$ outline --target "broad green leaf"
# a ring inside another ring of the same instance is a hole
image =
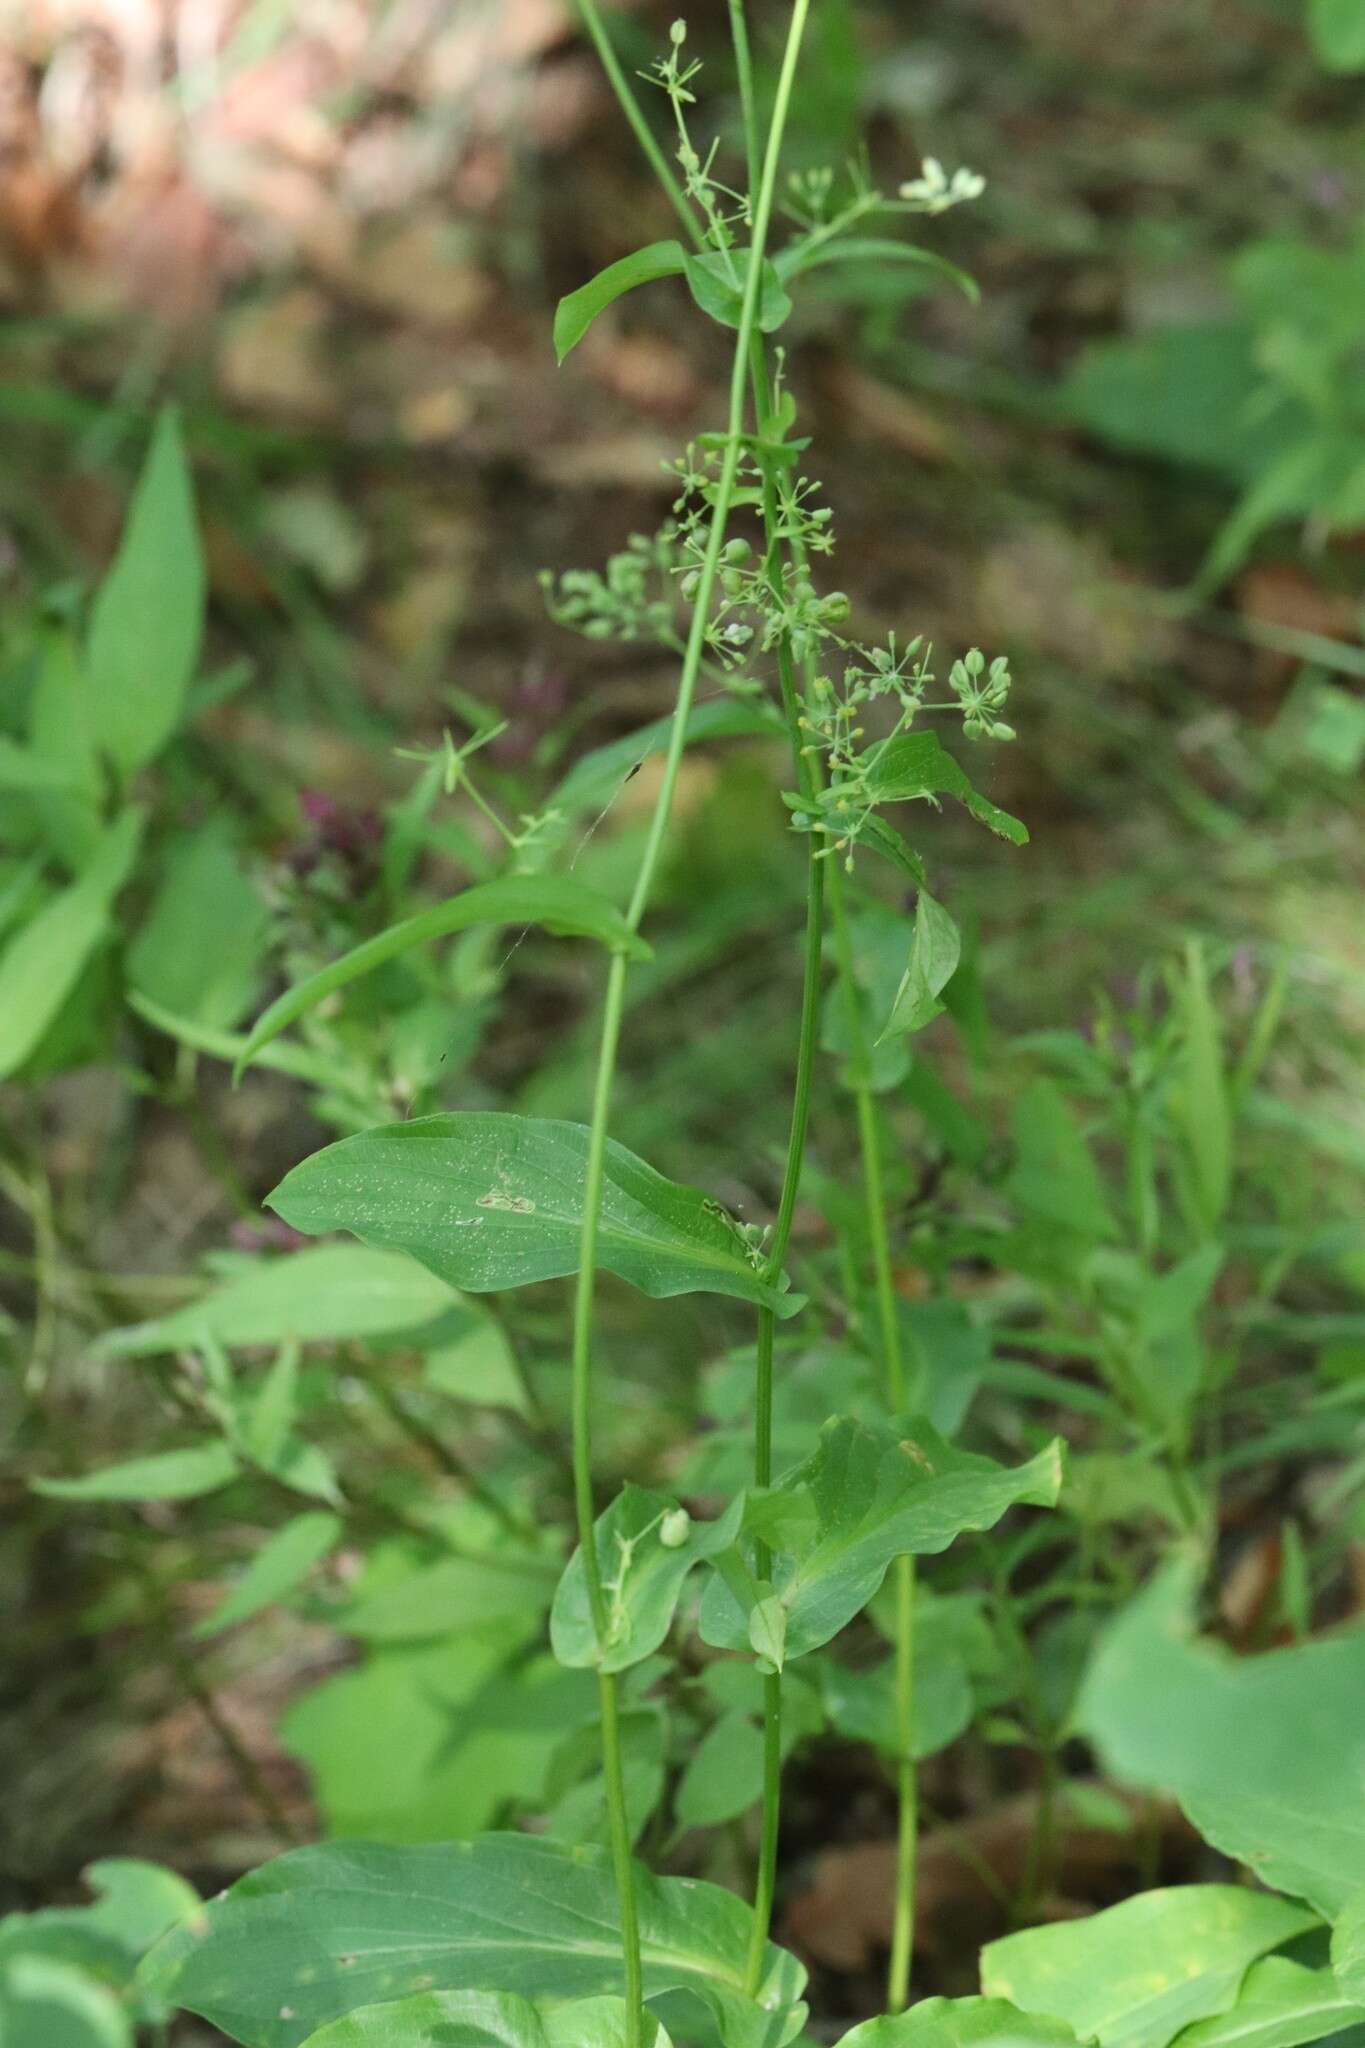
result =
[[[709,1827],[719,1825],[744,1813],[761,1795],[765,1747],[763,1733],[749,1713],[731,1709],[714,1723],[692,1752],[675,1794],[674,1811],[680,1827]]]
[[[1249,482],[1265,471],[1300,438],[1308,422],[1307,410],[1278,408],[1262,417],[1256,404],[1265,382],[1257,363],[1257,335],[1252,321],[1240,320],[1180,324],[1086,347],[1062,387],[1063,405],[1080,424],[1113,445],[1159,456],[1169,462],[1215,470],[1239,482]]]
[[[567,1847],[609,1843],[612,1827],[602,1762],[600,1713],[578,1729],[556,1750],[544,1790],[548,1806],[544,1819],[545,1834]],[[648,1702],[641,1707],[620,1712],[618,1724],[621,1758],[621,1778],[628,1834],[633,1845],[660,1805],[664,1790],[668,1729],[666,1713],[659,1702]]]
[[[1106,1770],[1119,1781],[1172,1794],[1209,1842],[1278,1889],[1307,1899],[1330,1918],[1354,1892],[1365,1887],[1365,1717],[1365,1627],[1248,1658],[1235,1657],[1219,1644],[1197,1640],[1192,1610],[1200,1573],[1196,1563],[1181,1561],[1163,1571],[1103,1632],[1075,1708],[1078,1731],[1092,1741]]]
[[[749,258],[748,249],[736,248],[727,257],[718,252],[685,255],[686,277],[695,302],[707,315],[726,327],[737,329],[740,324]],[[772,261],[765,260],[762,266],[756,322],[761,332],[772,333],[782,326],[792,311],[792,302]]]
[[[1165,2048],[1185,2026],[1231,2007],[1251,1963],[1315,1925],[1314,1914],[1285,1900],[1231,1885],[1189,1885],[1144,1892],[1084,1919],[1033,1928],[990,1944],[981,1953],[981,1982],[986,1995],[1006,1998],[1026,2010],[1065,2019],[1081,2038],[1095,2037],[1101,2048]]]
[[[784,284],[817,268],[845,262],[876,264],[880,269],[888,264],[927,269],[955,284],[974,303],[980,303],[980,289],[971,276],[931,251],[885,237],[847,237],[837,240],[825,240],[812,247],[807,242],[798,240],[779,252],[773,260],[775,270]]]
[[[1006,1183],[1007,1194],[1029,1220],[1089,1238],[1108,1238],[1115,1234],[1101,1179],[1084,1137],[1059,1090],[1051,1082],[1041,1080],[1031,1084],[1017,1102],[1010,1122],[1015,1155]]]
[[[218,1490],[236,1477],[241,1468],[235,1452],[220,1439],[208,1439],[198,1444],[122,1463],[68,1479],[37,1479],[30,1482],[37,1493],[56,1498],[91,1501],[190,1500]]]
[[[874,748],[865,759],[868,795],[874,803],[883,804],[951,796],[989,828],[1018,846],[1027,843],[1029,835],[1024,825],[977,792],[957,760],[944,749],[936,734],[928,730],[903,735]]]
[[[418,1644],[384,1645],[368,1653],[360,1665],[339,1673],[293,1701],[282,1718],[281,1735],[287,1750],[307,1767],[328,1833],[412,1844],[467,1837],[513,1813],[541,1807],[549,1764],[567,1729],[583,1719],[597,1703],[589,1674],[564,1672],[547,1655],[526,1659],[526,1651],[543,1631],[543,1604],[539,1613],[492,1620]]]
[[[146,1987],[206,2019],[249,2048],[297,2048],[324,2024],[368,2004],[476,1984],[494,1991],[559,2001],[619,1993],[619,1918],[609,1855],[590,1849],[567,1851],[547,1839],[495,1834],[466,1843],[410,1848],[338,1843],[299,1849],[249,1875],[206,1907],[207,1934],[176,1930],[152,1952],[141,1972]],[[803,1972],[794,1959],[769,1945],[755,1998],[743,1993],[751,1913],[739,1897],[702,1881],[655,1877],[642,1869],[636,1877],[645,1996],[685,1992],[713,2015],[728,2048],[781,2048],[801,2030]]]
[[[372,1590],[363,1590],[338,1618],[347,1631],[377,1643],[423,1640],[455,1630],[469,1631],[522,1614],[537,1622],[549,1609],[559,1573],[550,1559],[504,1539],[484,1556],[452,1556],[418,1566],[393,1583],[384,1582]]]
[[[956,971],[961,953],[961,936],[953,919],[925,889],[919,891],[910,957],[895,997],[891,1013],[880,1037],[916,1033],[943,1011],[940,994]]]
[[[1236,2003],[1223,2014],[1198,2022],[1178,2035],[1179,2048],[1298,2048],[1365,2021],[1365,2006],[1348,2000],[1332,1969],[1313,1969],[1274,1955],[1252,1965],[1243,1982]]]
[[[935,1997],[917,2001],[908,2012],[866,2021],[842,2037],[838,2048],[1072,2048],[1076,2037],[1065,2023],[1039,2014],[1025,2013],[1001,1999],[969,1997],[951,1999]]]
[[[44,1956],[16,1955],[0,1967],[0,2036],[5,2048],[133,2048],[133,2034],[128,2014],[110,1990],[69,1965]]]
[[[54,759],[22,747],[0,735],[0,791],[25,794],[33,792],[69,792],[78,785],[73,769]]]
[[[1358,0],[1309,0],[1308,16],[1310,32],[1316,54],[1325,67],[1336,72],[1353,72],[1365,70],[1365,11]]]
[[[232,1027],[252,1003],[258,968],[265,946],[269,914],[263,899],[245,878],[230,827],[220,818],[175,841],[167,856],[163,877],[147,916],[127,952],[127,977],[131,987],[167,1011],[219,1027]]]
[[[527,1390],[507,1335],[491,1316],[478,1315],[460,1332],[428,1351],[423,1369],[426,1384],[454,1400],[470,1404],[505,1408],[524,1415],[530,1411]]]
[[[459,1303],[452,1290],[422,1266],[401,1254],[351,1245],[311,1247],[283,1257],[262,1258],[191,1304],[158,1318],[110,1332],[102,1341],[101,1350],[116,1356],[138,1356],[193,1347],[208,1338],[227,1348],[275,1345],[293,1339],[300,1343],[337,1342],[426,1326]]]
[[[0,1080],[9,1077],[29,1058],[59,1014],[95,950],[108,931],[110,908],[132,869],[143,824],[142,813],[129,810],[100,837],[80,878],[53,897],[10,942],[0,957]]]
[[[102,748],[125,780],[158,754],[179,723],[186,689],[197,666],[204,616],[205,572],[195,517],[193,491],[175,411],[169,407],[160,414],[114,562],[95,597],[91,617],[87,657],[96,726]]]
[[[343,1524],[335,1514],[321,1511],[303,1513],[293,1518],[270,1537],[220,1604],[192,1632],[199,1638],[210,1637],[253,1616],[291,1593],[339,1542]]]
[[[583,286],[559,300],[554,319],[553,336],[557,361],[561,364],[606,307],[631,290],[663,277],[683,274],[687,260],[682,245],[671,239],[650,244],[606,267]]]
[[[614,1996],[578,2001],[542,2012],[533,2003],[511,1994],[453,1991],[425,1994],[363,2008],[327,2025],[309,2039],[304,2048],[539,2048],[628,2048],[625,2002]],[[667,2033],[652,2019],[647,2022],[645,2048],[670,2048]]]
[[[990,1528],[1015,1503],[1054,1504],[1063,1472],[1060,1441],[1013,1470],[949,1446],[923,1419],[871,1426],[846,1418],[829,1422],[813,1455],[778,1487],[750,1495],[745,1526],[776,1554],[772,1581],[788,1614],[786,1654],[794,1658],[823,1645],[869,1603],[897,1555],[940,1553],[962,1532]],[[708,1584],[701,1611],[702,1638],[718,1647],[741,1649],[748,1647],[748,1620],[728,1583],[719,1574]]]
[[[607,1608],[607,1639],[599,1654],[581,1549],[575,1549],[557,1589],[551,1614],[551,1643],[558,1660],[571,1668],[590,1666],[611,1672],[625,1670],[655,1652],[666,1636],[687,1577],[698,1564],[728,1548],[737,1536],[743,1513],[743,1497],[737,1497],[721,1518],[710,1522],[691,1519],[669,1496],[627,1484],[595,1524],[595,1544]]]
[[[292,1171],[267,1200],[286,1222],[309,1235],[346,1229],[367,1243],[407,1252],[451,1284],[478,1294],[577,1272],[589,1131],[579,1124],[492,1112],[464,1112],[423,1118],[362,1132],[321,1150]],[[598,1263],[656,1299],[702,1290],[754,1302],[785,1316],[798,1312],[802,1299],[764,1283],[740,1229],[716,1201],[664,1177],[613,1140],[608,1142],[598,1242]]]
[[[1193,940],[1188,944],[1180,1004],[1184,1033],[1183,1077],[1176,1109],[1189,1152],[1197,1204],[1205,1233],[1213,1234],[1227,1206],[1231,1183],[1232,1155],[1231,1116],[1219,1020],[1212,1000],[1202,948]]]
[[[251,1029],[236,1067],[238,1075],[261,1048],[331,993],[409,950],[455,932],[485,925],[540,924],[557,933],[589,937],[638,959],[649,956],[647,944],[632,933],[620,911],[603,896],[569,876],[509,875],[467,890],[432,909],[409,918],[366,941],[280,996]]]
[[[896,1758],[900,1746],[897,1733],[894,1661],[888,1658],[869,1669],[854,1669],[831,1658],[822,1661],[820,1674],[823,1700],[831,1723],[845,1736],[871,1744],[886,1756]],[[917,1629],[913,1700],[913,1755],[919,1760],[935,1754],[957,1738],[971,1722],[975,1701],[968,1673],[961,1656],[942,1648],[930,1655],[921,1655]]]
[[[97,1896],[92,1904],[13,1913],[0,1920],[0,1967],[17,1956],[38,1956],[82,1971],[120,1992],[131,1983],[139,1961],[158,1938],[199,1910],[199,1898],[192,1888],[171,1871],[143,1860],[114,1858],[94,1862],[81,1875]],[[9,2039],[0,2028],[0,2042]]]

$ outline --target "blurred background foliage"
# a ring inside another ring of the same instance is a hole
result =
[[[259,1198],[325,1129],[452,1102],[577,1117],[586,1103],[593,972],[578,951],[480,933],[359,988],[284,1064],[231,1093],[220,1051],[271,991],[427,896],[493,872],[488,835],[412,757],[505,717],[482,758],[509,812],[537,809],[575,761],[665,712],[675,680],[666,654],[579,641],[543,617],[537,572],[596,562],[667,512],[666,459],[719,415],[724,343],[680,326],[666,285],[623,302],[557,371],[549,328],[557,296],[670,225],[561,0],[9,0],[0,6],[0,737],[60,751],[67,713],[52,672],[115,545],[158,402],[178,398],[207,559],[207,633],[184,724],[145,780],[149,812],[118,929],[0,1092],[0,1413],[7,1441],[0,1582],[13,1615],[0,1708],[15,1784],[0,1825],[0,1886],[31,1905],[115,1842],[212,1882],[316,1824],[444,1834],[496,1818],[585,1705],[532,1646],[544,1604],[493,1602],[448,1567],[529,1487],[549,1515],[564,1391],[561,1295],[531,1296],[513,1331],[455,1324],[406,1349],[399,1333],[324,1324],[289,1395],[320,1458],[342,1458],[365,1532],[301,1609],[199,1650],[191,1633],[278,1519],[279,1459],[252,1496],[75,1518],[26,1479],[139,1450],[221,1387],[175,1375],[187,1329],[111,1343],[290,1245]],[[1114,1522],[1181,1524],[1164,1479],[1122,1492],[1128,1453],[1065,1390],[1099,1358],[1140,1359],[1178,1334],[1163,1384],[1180,1410],[1193,1341],[1217,1360],[1220,1442],[1260,1444],[1226,1527],[1225,1627],[1257,1642],[1363,1597],[1359,1390],[1365,1384],[1363,766],[1365,759],[1365,33],[1351,0],[820,0],[792,141],[796,164],[838,163],[863,135],[888,186],[932,155],[985,173],[985,198],[934,227],[934,246],[980,281],[979,307],[913,269],[847,265],[816,277],[783,341],[841,534],[838,572],[862,631],[1009,651],[1019,743],[992,755],[983,788],[1033,832],[1023,853],[935,816],[940,883],[971,943],[946,1016],[884,1082],[904,1251],[899,1292],[1015,1449],[1056,1410],[1097,1435],[1075,1512],[1134,1577]],[[782,831],[780,750],[759,737],[688,758],[652,964],[635,978],[618,1135],[758,1221],[774,1199],[799,971],[800,850]],[[714,1302],[658,1307],[608,1288],[604,1471],[654,1467],[701,1491],[724,1484],[738,1325]],[[74,865],[72,794],[0,783],[0,919],[16,930]],[[579,877],[613,892],[631,875],[651,768],[618,786],[575,821]],[[850,1157],[847,1132],[819,1120],[797,1251],[836,1258]],[[941,1628],[987,1722],[1012,1693],[947,1583]],[[693,18],[707,116],[734,143],[723,9]],[[593,1825],[583,1744],[556,1754],[543,1797],[561,1832]],[[439,1564],[448,1605],[407,1633],[385,1592]],[[624,55],[642,67],[665,37],[670,9],[640,5],[614,18]],[[854,1843],[885,1830],[881,1794],[853,1773],[840,1826]],[[508,1736],[502,1674],[529,1658],[544,1710]],[[841,1370],[827,1358],[789,1384],[796,1441]],[[1187,1278],[1179,1313],[1141,1294],[1155,1245]],[[829,1837],[828,1792],[794,1807],[793,1854]],[[934,1797],[968,1811],[982,1770],[969,1755]],[[642,1781],[663,1772],[657,1716],[636,1715]],[[415,1553],[410,1517],[435,1483],[449,1492]],[[763,81],[784,10],[754,6]],[[853,1906],[840,1936],[845,1968],[875,1939]],[[1062,1726],[1064,1702],[1033,1699],[1034,1735]],[[870,977],[879,960],[875,903],[861,927]],[[459,1617],[461,1657],[427,1623]]]

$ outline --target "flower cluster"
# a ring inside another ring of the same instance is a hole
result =
[[[923,160],[919,178],[903,182],[899,189],[901,199],[923,213],[937,215],[958,204],[978,199],[985,189],[985,177],[965,167],[955,170],[950,178],[937,158],[930,156]]]

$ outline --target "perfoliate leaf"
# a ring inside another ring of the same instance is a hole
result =
[[[1313,1969],[1276,1955],[1252,1965],[1235,2002],[1224,2014],[1195,2023],[1178,2037],[1180,2048],[1297,2048],[1365,2022],[1365,2006],[1348,1999],[1332,1969]]]
[[[717,1521],[707,1522],[684,1517],[688,1524],[680,1542],[665,1541],[671,1533],[667,1518],[678,1513],[676,1502],[668,1496],[627,1484],[595,1524],[596,1551],[607,1605],[607,1638],[599,1654],[581,1549],[575,1549],[557,1589],[551,1614],[551,1643],[558,1661],[570,1667],[592,1666],[610,1672],[625,1670],[653,1653],[665,1639],[686,1579],[696,1565],[728,1548],[736,1539],[743,1512],[743,1497],[737,1498]]]
[[[1061,2020],[1023,2012],[1001,1999],[970,1997],[951,1999],[936,1997],[918,2001],[909,2011],[864,2022],[842,2037],[839,2048],[1072,2048],[1076,2036]]]
[[[557,360],[561,364],[605,308],[627,292],[662,277],[683,274],[688,260],[680,243],[666,239],[646,246],[606,267],[583,286],[559,300],[554,319],[553,336]]]
[[[1298,1905],[1238,1886],[1190,1885],[1144,1892],[1085,1919],[1033,1928],[990,1944],[981,1954],[982,1989],[1031,2011],[1063,2018],[1084,2038],[1094,2037],[1102,2048],[1165,2048],[1185,2026],[1230,2007],[1252,1962],[1315,1925],[1315,1915]]]
[[[81,878],[51,898],[22,928],[0,956],[0,1080],[7,1078],[24,1064],[58,1016],[108,927],[110,908],[131,871],[143,825],[142,812],[128,811],[97,840]]]
[[[1107,1770],[1122,1782],[1175,1795],[1194,1825],[1217,1849],[1252,1868],[1270,1885],[1310,1901],[1329,1918],[1340,1910],[1354,1891],[1365,1890],[1365,1730],[1365,1627],[1244,1659],[1195,1636],[1193,1605],[1199,1574],[1196,1564],[1181,1561],[1167,1568],[1105,1629],[1081,1688],[1075,1715],[1077,1729],[1094,1743]]]
[[[292,1339],[300,1343],[343,1341],[417,1328],[431,1323],[460,1304],[458,1295],[424,1267],[402,1254],[353,1245],[313,1247],[282,1257],[259,1259],[197,1300],[165,1316],[107,1333],[99,1348],[110,1356],[138,1356],[195,1347],[207,1338],[226,1348],[277,1345]]]
[[[944,1006],[938,997],[956,970],[961,956],[961,935],[949,913],[922,887],[917,900],[914,932],[909,960],[897,992],[890,1016],[881,1033],[881,1038],[917,1032],[941,1013]]]
[[[750,1496],[745,1527],[774,1552],[773,1584],[787,1612],[786,1656],[798,1657],[828,1641],[872,1600],[895,1556],[942,1552],[960,1532],[991,1528],[1014,1503],[1054,1504],[1062,1475],[1060,1441],[1013,1470],[949,1446],[924,1420],[872,1426],[845,1418],[827,1424],[817,1451],[779,1486]],[[733,1574],[709,1583],[700,1612],[703,1639],[721,1648],[748,1648],[748,1618],[733,1590]]]
[[[492,1991],[559,2001],[618,1994],[621,1965],[619,1919],[610,1858],[592,1848],[569,1851],[544,1838],[494,1834],[468,1842],[413,1848],[331,1843],[295,1851],[255,1871],[207,1906],[205,1933],[179,1929],[158,1945],[142,1967],[141,1982],[170,2003],[198,2014],[250,2048],[299,2048],[323,2025],[369,2004],[478,1985]],[[729,2048],[781,2048],[801,2030],[803,1973],[794,1959],[770,1945],[754,1999],[742,1991],[752,1915],[740,1898],[707,1882],[655,1877],[640,1869],[636,1878],[645,1994],[685,1993],[709,2012]]]
[[[38,1479],[31,1482],[35,1492],[55,1498],[92,1501],[190,1500],[218,1490],[236,1477],[241,1468],[235,1452],[221,1439],[208,1439],[198,1444],[129,1461],[69,1479]]]
[[[951,796],[996,833],[1018,845],[1026,844],[1029,836],[1025,825],[977,793],[959,762],[944,749],[935,732],[925,730],[908,733],[872,749],[866,761],[868,795],[876,805]]]
[[[310,2037],[304,2048],[428,2048],[435,2042],[442,2048],[627,2048],[628,2038],[625,2002],[615,1997],[597,1998],[554,2007],[543,2014],[534,2004],[515,1995],[450,1990],[368,2006],[331,2023]],[[671,2048],[665,2031],[651,2018],[647,2020],[645,2048]]]
[[[620,911],[605,897],[569,876],[509,875],[471,888],[444,903],[402,921],[356,947],[281,995],[265,1012],[248,1035],[234,1071],[239,1075],[258,1051],[333,992],[404,953],[455,932],[487,925],[541,925],[556,933],[589,937],[638,959],[650,956],[647,944],[631,931]]]
[[[717,251],[685,255],[687,282],[697,305],[714,320],[727,327],[737,329],[740,324],[749,258],[748,249],[736,248],[726,256]],[[780,328],[792,312],[792,302],[772,261],[763,261],[757,313],[757,327],[767,334]]]
[[[268,1539],[231,1590],[210,1615],[197,1624],[193,1632],[199,1638],[208,1638],[249,1618],[293,1591],[337,1544],[342,1534],[342,1522],[333,1512],[306,1512],[293,1518]]]
[[[125,780],[157,755],[178,725],[186,689],[197,665],[203,623],[205,574],[195,517],[193,492],[175,411],[167,407],[159,416],[116,558],[93,602],[87,655],[97,733],[102,748]]]
[[[492,1112],[463,1112],[378,1127],[332,1144],[296,1167],[267,1200],[287,1222],[308,1234],[347,1229],[368,1243],[407,1252],[452,1284],[480,1293],[569,1275],[578,1268],[588,1130],[579,1124]],[[613,1140],[608,1142],[598,1241],[598,1263],[656,1299],[699,1290],[732,1296],[792,1315],[802,1299],[765,1283],[738,1228],[720,1206],[696,1190],[668,1180]]]

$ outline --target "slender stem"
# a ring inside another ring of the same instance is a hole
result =
[[[782,1679],[778,1671],[765,1676],[763,1690],[764,1722],[763,1793],[760,1846],[745,1977],[745,1993],[756,1998],[761,1986],[776,1885],[777,1854],[780,1828],[780,1793],[782,1762]]]
[[[646,120],[639,102],[615,54],[596,0],[578,0],[579,13],[595,46],[604,72],[641,149],[694,245],[699,249],[704,247],[704,237],[697,219]]]
[[[896,1559],[895,1706],[898,1820],[892,1942],[886,1993],[889,2011],[899,2011],[906,2005],[913,1951],[914,1895],[918,1829],[918,1788],[914,1749],[914,1633],[916,1574],[913,1556]],[[879,1125],[872,1091],[862,1082],[854,1090],[862,1161],[865,1215],[871,1245],[886,1401],[894,1416],[905,1407],[905,1378],[890,1253]],[[865,1074],[868,1047],[856,982],[841,872],[833,859],[829,893],[839,975],[843,990],[855,1073]]]
[[[751,194],[756,191],[759,177],[759,134],[753,76],[753,71],[744,0],[729,0],[730,21],[746,155],[748,189]]]
[[[647,908],[669,821],[686,740],[688,720],[705,651],[707,625],[738,474],[751,340],[756,324],[763,257],[772,213],[779,158],[809,0],[794,0],[755,206],[731,379],[725,450],[712,498],[712,514],[678,686],[670,743],[626,918],[631,933],[639,929]],[[592,1618],[600,1649],[606,1638],[606,1609],[595,1537],[591,1450],[591,1366],[597,1251],[608,1129],[624,1002],[627,956],[617,951],[608,970],[584,1179],[583,1214],[573,1312],[571,1360],[574,1488],[579,1537]],[[627,2048],[643,2048],[643,2022],[638,1925],[616,1710],[615,1676],[601,1671],[603,1764],[625,1965]],[[579,0],[610,79],[656,171],[663,165],[646,127],[629,113],[634,99],[611,56],[592,0]]]

